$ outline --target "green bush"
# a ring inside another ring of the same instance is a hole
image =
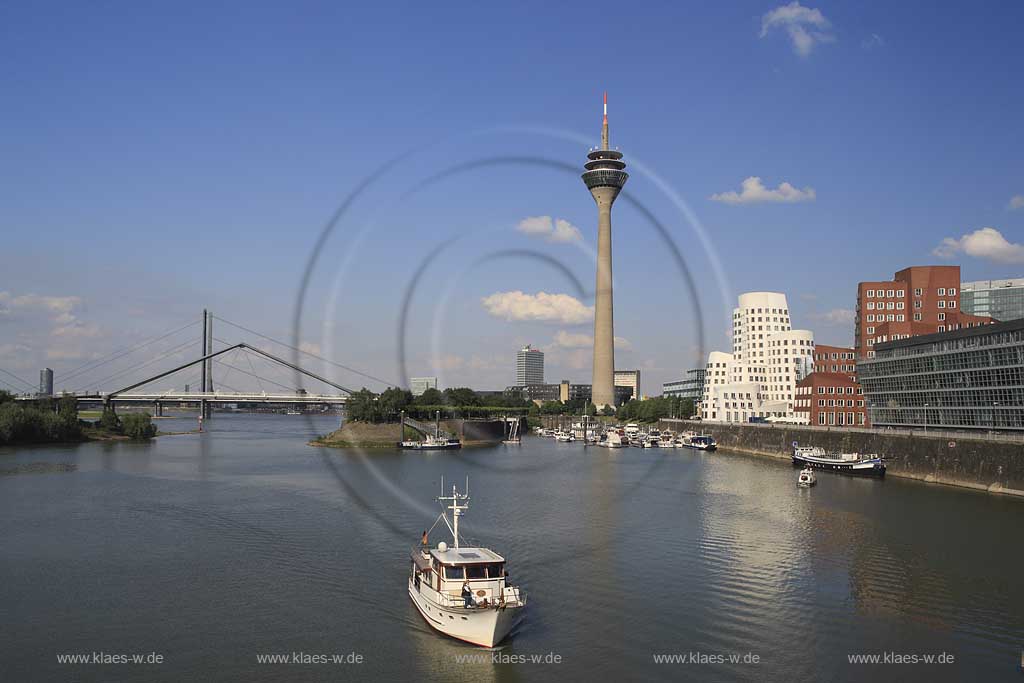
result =
[[[81,430],[76,414],[73,418],[65,413],[56,413],[51,410],[42,409],[32,404],[22,404],[10,401],[0,403],[0,444],[72,441],[81,438]]]
[[[101,429],[114,433],[121,433],[122,427],[122,422],[112,406],[106,405],[100,419],[97,424]]]
[[[157,429],[152,422],[151,415],[147,412],[142,413],[134,413],[126,414],[121,420],[121,425],[123,434],[134,440],[147,440],[152,438],[156,435]]]

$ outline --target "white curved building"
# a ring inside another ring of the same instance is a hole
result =
[[[714,351],[709,354],[706,370],[702,406],[703,420],[722,422],[746,422],[752,417],[795,419],[794,405],[797,382],[813,370],[814,342],[811,330],[792,330],[786,295],[774,292],[752,292],[739,295],[739,305],[733,312],[733,353]]]

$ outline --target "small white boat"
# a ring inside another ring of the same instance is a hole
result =
[[[575,441],[575,437],[572,432],[558,431],[554,435],[555,440],[561,442],[571,442]]]
[[[797,485],[800,487],[808,488],[816,484],[816,478],[812,469],[808,467],[801,470],[798,478]]]
[[[420,546],[412,550],[408,588],[409,596],[428,625],[446,635],[483,647],[493,647],[503,640],[513,628],[527,601],[519,587],[508,584],[504,557],[485,547],[461,547],[458,529],[459,519],[468,507],[468,480],[466,493],[461,495],[453,485],[451,495],[437,498],[443,505],[448,502],[435,524],[443,519],[452,533],[453,547],[443,542],[431,549],[426,531]],[[447,510],[452,510],[452,522],[448,521]]]
[[[606,438],[598,442],[599,446],[610,448],[623,448],[626,444],[620,434],[617,430],[609,430],[606,434]]]

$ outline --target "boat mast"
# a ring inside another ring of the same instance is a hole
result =
[[[453,541],[455,549],[459,548],[459,535],[458,531],[459,519],[463,511],[468,509],[468,502],[469,498],[468,491],[468,477],[467,477],[465,494],[459,494],[455,485],[453,483],[451,496],[439,496],[438,501],[451,501],[451,504],[445,508],[453,510],[453,521],[451,529],[453,534]],[[460,505],[460,501],[465,503]]]

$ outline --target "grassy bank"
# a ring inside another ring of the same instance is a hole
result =
[[[339,430],[311,441],[309,445],[332,447],[373,449],[394,448],[401,439],[400,428],[399,424],[374,424],[362,422],[347,422]]]

